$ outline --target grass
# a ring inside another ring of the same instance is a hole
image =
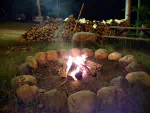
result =
[[[31,27],[32,26],[35,24],[31,22],[26,23],[28,22],[19,22],[15,21],[17,22],[11,21],[2,21],[4,22],[0,22],[0,29],[7,29],[20,30],[29,30]]]
[[[17,44],[16,43],[16,40],[21,36],[15,35],[7,35],[9,36],[4,35],[0,35],[0,48],[5,48],[9,46]]]

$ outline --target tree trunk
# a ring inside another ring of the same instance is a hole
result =
[[[129,24],[131,24],[131,0],[126,0],[126,4],[125,15],[125,19],[128,20]]]
[[[138,25],[139,27],[140,17],[140,9],[139,11],[141,4],[141,0],[138,0],[138,6],[137,19]]]

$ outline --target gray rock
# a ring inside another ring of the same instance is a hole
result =
[[[88,32],[77,32],[73,35],[72,42],[73,47],[79,47],[83,45],[84,46],[88,45],[92,45],[96,44],[97,37],[96,34]]]
[[[131,63],[125,67],[125,69],[128,73],[140,71],[144,71],[144,66],[140,64],[137,63],[137,62],[133,62]]]
[[[135,84],[139,83],[147,86],[150,86],[150,77],[146,72],[138,71],[140,72],[136,72],[128,73],[126,76],[126,80],[127,78],[128,82]]]
[[[128,83],[127,79],[124,78],[126,77],[120,76],[113,78],[110,82],[110,86],[117,86],[124,89],[129,87],[129,83]]]
[[[56,90],[58,89],[54,89],[49,91],[45,93],[44,93],[40,99],[41,102],[46,108],[50,113],[66,113],[67,105],[67,95],[63,92]]]
[[[71,113],[94,113],[96,109],[97,101],[97,99],[96,94],[90,91],[84,90],[86,91],[80,91],[73,94],[69,96],[68,100],[68,104],[69,110]]]
[[[136,62],[136,60],[135,56],[131,55],[127,55],[123,57],[119,60],[119,64],[123,66],[127,66],[129,64],[133,62]]]
[[[22,75],[29,75],[33,74],[32,69],[28,64],[29,63],[25,63],[21,64],[21,65],[16,67],[16,74],[17,76]]]
[[[123,89],[119,87],[115,86],[111,86],[109,87],[104,87],[99,90],[97,94],[99,103],[98,106],[99,106],[98,109],[111,109],[120,108],[121,106],[122,100],[125,96],[126,95]]]

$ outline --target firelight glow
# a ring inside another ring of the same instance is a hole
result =
[[[66,74],[68,74],[68,72],[73,62],[72,56],[70,54],[69,57],[67,64],[67,67]]]
[[[77,78],[75,77],[76,73],[77,73],[81,71],[83,74],[82,75],[83,79],[87,74],[85,73],[87,73],[85,69],[81,67],[84,67],[81,65],[85,65],[85,63],[87,56],[85,55],[74,57],[73,58],[70,54],[67,64],[66,74],[68,74],[69,70],[74,62],[77,66],[77,68],[76,68],[71,72],[70,72],[69,76],[71,76],[76,82]]]

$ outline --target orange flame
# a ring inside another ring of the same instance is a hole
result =
[[[70,67],[71,69],[72,63],[75,63],[77,66],[77,68],[70,73],[69,76],[73,76],[72,77],[76,82],[77,78],[75,77],[76,73],[78,73],[80,71],[82,71],[83,74],[82,75],[83,78],[87,75],[86,72],[87,71],[82,69],[82,65],[85,65],[85,63],[87,56],[83,55],[82,56],[72,57],[70,54],[67,64],[66,74],[68,74]]]

